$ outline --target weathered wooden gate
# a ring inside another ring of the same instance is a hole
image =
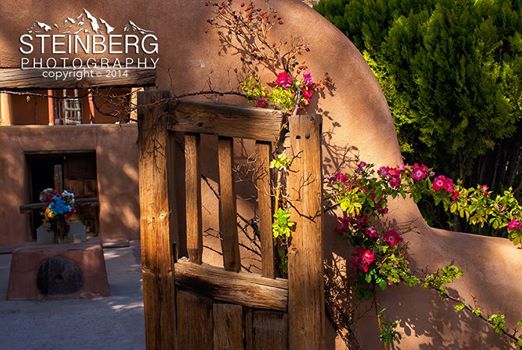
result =
[[[139,168],[143,286],[147,350],[270,349],[315,350],[324,349],[324,304],[322,254],[322,196],[320,121],[317,117],[297,116],[289,118],[289,152],[294,155],[287,186],[292,218],[296,223],[288,255],[288,279],[275,278],[274,249],[272,234],[272,202],[269,164],[273,144],[281,133],[282,113],[273,110],[201,103],[170,101],[168,92],[143,92],[139,97]],[[256,165],[262,171],[257,171],[258,214],[262,259],[262,275],[241,271],[233,166],[233,137],[256,140]],[[211,134],[218,138],[217,158],[219,173],[219,218],[224,268],[202,264],[203,249],[200,159],[200,134]],[[174,160],[174,137],[184,138],[184,170]],[[176,172],[184,172],[185,183],[184,194],[174,188]],[[185,212],[176,209],[175,195],[184,195]]]

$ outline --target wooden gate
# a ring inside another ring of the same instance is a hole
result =
[[[144,92],[139,95],[139,172],[141,216],[140,223],[147,350],[270,349],[315,350],[324,349],[324,303],[322,255],[322,196],[320,121],[317,117],[297,116],[289,118],[289,152],[294,155],[287,182],[292,219],[296,223],[288,253],[288,279],[275,278],[274,249],[272,234],[272,192],[269,167],[274,143],[279,136],[283,117],[280,112],[256,108],[188,102],[172,102],[168,92]],[[242,271],[238,238],[233,148],[233,138],[251,139],[256,141],[257,188],[258,222],[262,260],[262,275]],[[219,173],[219,228],[222,244],[223,268],[202,263],[203,246],[200,159],[200,134],[211,134],[218,138],[217,158]],[[174,136],[184,140],[184,170],[175,159]],[[174,188],[176,172],[185,172],[184,193]],[[184,196],[184,212],[176,208],[176,196]]]

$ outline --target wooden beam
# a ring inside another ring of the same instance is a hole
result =
[[[89,69],[85,70],[93,73],[88,76],[84,76],[81,80],[77,80],[75,76],[68,77],[65,79],[55,79],[41,76],[44,70],[23,70],[16,68],[4,68],[0,70],[0,89],[48,89],[71,88],[84,88],[118,86],[147,86],[155,84],[156,76],[155,70],[146,69],[120,69],[121,72],[126,71],[128,76],[123,76],[113,77],[107,76],[107,71],[112,71],[108,69],[97,68]],[[63,72],[74,72],[70,69],[64,69]]]
[[[291,204],[291,220],[297,223],[288,251],[288,273],[289,295],[288,303],[289,337],[289,350],[313,350],[325,348],[324,329],[325,316],[324,309],[323,258],[323,247],[322,240],[323,230],[322,215],[321,130],[319,117],[303,116],[294,116],[289,118],[290,126],[290,138],[291,154],[297,155],[292,162],[287,184],[288,199]]]
[[[239,273],[227,271],[221,268],[205,264],[200,265],[181,260],[175,264],[175,282],[178,286],[218,300],[255,308],[286,311],[287,307],[288,294],[287,281],[282,279],[275,279],[265,278],[257,274],[240,272]]]
[[[169,230],[170,218],[168,175],[168,138],[166,126],[167,116],[167,105],[158,101],[170,96],[170,92],[159,91],[142,93],[137,96],[140,107],[138,129],[139,164],[140,224],[141,250],[145,323],[146,345],[148,350],[176,350],[176,338],[175,297],[172,243]]]
[[[273,142],[278,139],[283,118],[283,113],[279,111],[259,108],[194,102],[171,102],[171,109],[174,113],[174,117],[169,121],[169,128],[176,131],[196,133],[213,134],[221,136],[243,138],[269,142]]]

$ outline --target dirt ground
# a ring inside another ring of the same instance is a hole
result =
[[[90,300],[82,299],[37,302],[31,301],[6,301],[6,295],[11,254],[0,255],[0,349],[11,350],[106,350],[141,350],[145,348],[143,309],[139,255],[139,242],[133,242],[130,247],[120,248],[104,249],[109,282],[111,290],[111,297]]]

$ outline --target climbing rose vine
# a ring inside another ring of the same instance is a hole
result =
[[[407,256],[407,248],[399,231],[394,227],[385,224],[384,216],[388,211],[388,198],[411,196],[416,202],[423,196],[431,196],[437,204],[442,204],[446,210],[455,213],[475,224],[490,224],[496,229],[507,229],[514,243],[519,245],[522,232],[521,207],[509,189],[501,195],[493,195],[486,185],[466,189],[460,182],[434,172],[424,164],[402,165],[395,167],[381,167],[376,171],[372,165],[360,161],[351,173],[340,172],[332,175],[326,185],[328,199],[342,209],[343,216],[339,217],[335,233],[355,247],[351,262],[356,271],[356,290],[361,299],[373,299],[377,314],[381,340],[389,345],[400,338],[400,334],[394,330],[396,322],[386,323],[381,320],[384,314],[378,307],[375,291],[377,287],[384,290],[404,282],[410,287],[419,286],[438,292],[443,299],[450,299],[456,303],[455,310],[459,312],[465,309],[489,323],[496,332],[510,337],[519,349],[522,345],[522,339],[506,330],[503,314],[494,314],[486,317],[479,308],[473,307],[463,300],[452,297],[447,293],[445,285],[464,275],[456,265],[450,264],[431,274],[419,276],[412,271]]]

